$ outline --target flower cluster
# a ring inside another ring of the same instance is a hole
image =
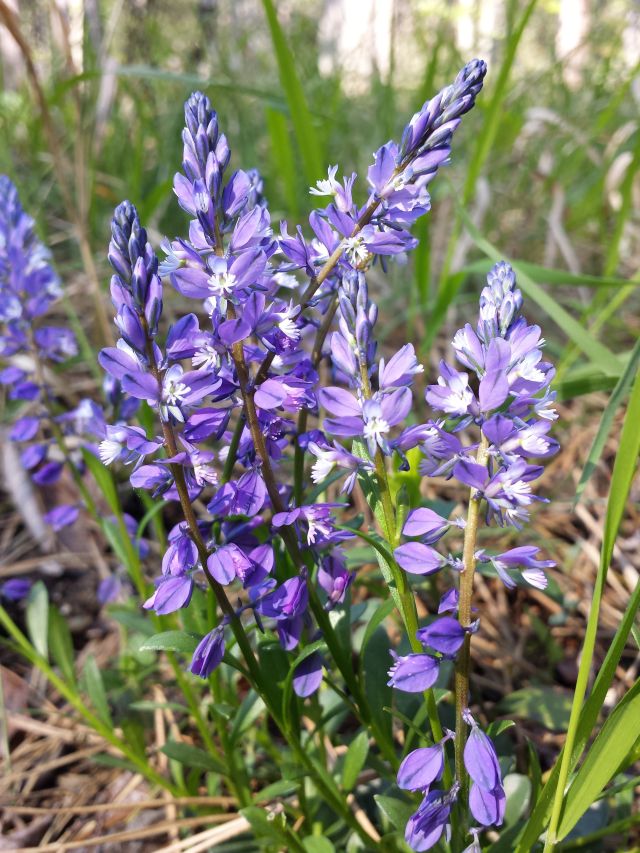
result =
[[[338,546],[349,534],[335,528],[331,503],[295,504],[291,490],[277,481],[284,452],[293,441],[316,456],[312,479],[319,484],[336,464],[349,472],[347,488],[352,488],[359,470],[370,470],[371,462],[330,441],[321,430],[301,431],[294,421],[324,405],[344,427],[333,435],[364,437],[371,451],[402,452],[417,443],[421,433],[408,429],[393,440],[387,432],[407,416],[411,403],[410,380],[419,369],[411,346],[380,367],[379,390],[372,394],[368,384],[375,350],[371,334],[377,311],[368,299],[364,270],[375,260],[402,255],[417,244],[407,228],[430,207],[427,186],[449,155],[452,136],[463,114],[472,107],[487,68],[477,59],[411,120],[399,145],[391,142],[379,149],[368,174],[369,196],[363,208],[354,201],[355,174],[339,184],[334,167],[311,193],[333,197],[327,207],[312,211],[309,221],[315,238],[308,242],[299,227],[292,237],[284,222],[276,239],[257,171],[230,170],[230,148],[207,97],[197,91],[186,102],[182,170],[175,176],[174,189],[180,205],[191,217],[187,236],[162,242],[166,258],[159,263],[132,204],[125,202],[115,210],[109,256],[114,272],[110,289],[121,340],[101,353],[100,363],[123,393],[156,409],[163,433],[154,437],[129,421],[125,412],[106,428],[99,455],[106,464],[118,461],[131,466],[131,485],[181,502],[185,517],[171,532],[154,593],[144,605],[162,614],[188,605],[196,585],[206,579],[220,600],[220,589],[237,582],[246,592],[234,616],[251,611],[261,631],[264,619],[271,620],[283,648],[293,650],[304,636],[318,635],[310,614],[309,572],[313,567],[327,610],[342,602],[352,578]],[[340,328],[331,341],[336,368],[354,390],[318,389],[317,361],[323,350],[322,322],[315,309],[330,313],[336,296],[340,305]],[[161,344],[163,277],[185,298],[199,301],[197,310],[176,319]],[[201,641],[191,669],[204,676],[220,662],[224,652],[224,623]],[[293,685],[306,694],[320,683],[322,662],[318,655],[305,659]],[[205,492],[209,519],[197,520],[190,505]],[[299,297],[298,270],[312,278],[308,289]],[[281,540],[295,566],[277,559]]]
[[[23,210],[16,188],[7,176],[0,176],[0,360],[5,364],[0,373],[0,384],[6,387],[9,400],[18,401],[22,408],[9,433],[10,439],[21,444],[21,462],[36,484],[43,486],[55,483],[61,477],[66,458],[51,432],[75,431],[74,415],[56,413],[52,368],[65,362],[78,353],[74,333],[69,328],[47,324],[46,315],[55,301],[62,295],[61,284],[51,264],[50,253],[37,236],[34,220]],[[55,532],[74,522],[79,512],[78,504],[55,506],[44,516]]]
[[[458,362],[470,372],[461,371],[441,361],[438,383],[427,387],[426,402],[446,416],[425,426],[427,434],[421,445],[425,459],[421,468],[425,474],[452,477],[471,488],[469,517],[447,520],[426,506],[410,512],[402,530],[408,541],[395,548],[396,561],[407,572],[418,575],[434,574],[447,565],[460,575],[460,592],[453,588],[442,597],[436,619],[416,633],[425,653],[416,652],[396,659],[389,672],[390,684],[406,692],[422,692],[436,684],[442,659],[456,660],[468,648],[470,635],[478,630],[479,620],[471,620],[470,586],[476,562],[494,571],[509,589],[523,582],[542,589],[547,585],[544,569],[555,565],[552,561],[538,559],[539,550],[533,546],[519,546],[494,556],[475,550],[475,530],[480,506],[486,507],[486,522],[521,527],[534,500],[543,500],[532,493],[532,483],[542,472],[542,467],[531,460],[547,458],[557,451],[557,442],[547,434],[556,415],[552,407],[555,394],[548,389],[555,370],[542,358],[540,327],[529,325],[521,314],[522,296],[511,267],[502,261],[494,266],[481,293],[479,319],[475,329],[469,324],[457,332],[452,343]],[[464,766],[472,781],[468,807],[480,826],[499,825],[503,820],[505,800],[498,760],[491,741],[465,708],[461,719],[470,729],[469,734],[459,731],[434,746],[415,750],[406,757],[397,776],[400,787],[424,791],[424,801],[407,826],[406,839],[414,850],[429,850],[441,837],[463,781],[458,779],[450,792],[429,789],[441,777],[444,742],[452,736],[464,743]],[[444,556],[434,547],[453,526],[465,530],[465,557]],[[463,444],[459,433],[474,427],[479,432],[475,443]]]

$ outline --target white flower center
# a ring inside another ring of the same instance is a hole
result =
[[[122,449],[121,444],[115,440],[111,439],[105,439],[100,442],[98,450],[101,461],[106,465],[109,465],[117,459]]]
[[[222,273],[214,273],[209,277],[208,282],[209,290],[217,295],[229,295],[233,290],[237,283],[237,277],[232,273],[227,271]]]
[[[530,483],[520,480],[510,484],[506,484],[503,488],[504,493],[511,500],[513,500],[519,504],[528,505],[531,501],[531,487]]]
[[[378,443],[383,437],[389,431],[390,427],[387,421],[382,416],[375,416],[365,422],[364,431],[365,438],[370,439]]]
[[[351,237],[345,239],[342,244],[345,252],[351,264],[355,267],[363,264],[368,260],[369,252],[361,237]]]
[[[218,368],[221,362],[220,355],[212,344],[207,344],[196,351],[192,358],[192,366],[197,367]]]
[[[179,402],[183,401],[186,396],[191,390],[184,382],[170,380],[164,389],[164,400],[170,405],[174,405]]]

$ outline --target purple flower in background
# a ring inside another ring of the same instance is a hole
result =
[[[44,519],[56,532],[66,527],[71,525],[77,520],[79,513],[79,507],[74,505],[61,505],[51,510],[45,514]]]
[[[11,578],[0,584],[0,597],[13,602],[21,600],[27,596],[31,588],[31,581],[26,578]]]

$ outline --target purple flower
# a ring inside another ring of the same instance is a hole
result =
[[[504,818],[506,803],[506,798],[504,790],[500,783],[492,791],[488,791],[474,782],[471,786],[469,796],[469,807],[472,814],[477,821],[484,826],[501,825]]]
[[[450,616],[445,616],[434,621],[427,626],[418,630],[416,636],[421,643],[448,657],[454,657],[463,644],[466,634],[477,629],[477,624],[467,629],[463,628],[457,620]]]
[[[322,680],[322,676],[323,664],[321,655],[316,652],[314,652],[299,663],[295,670],[293,678],[293,688],[296,695],[302,698],[306,698],[316,692],[320,687]]]
[[[203,678],[207,678],[217,667],[221,662],[225,652],[224,629],[219,625],[202,638],[195,650],[190,667],[190,672]]]
[[[394,555],[399,565],[406,571],[412,574],[427,575],[437,572],[445,565],[445,560],[436,550],[420,542],[410,542],[395,548]]]
[[[9,434],[10,440],[19,442],[24,441],[29,441],[36,437],[40,426],[40,419],[36,417],[24,417],[16,420]]]
[[[307,522],[307,541],[309,545],[315,544],[319,537],[323,540],[331,539],[335,532],[332,514],[332,510],[340,504],[315,504],[315,505],[299,507],[285,512],[276,513],[273,517],[272,523],[275,528],[292,525],[300,521]]]
[[[452,588],[443,595],[439,603],[438,614],[449,612],[457,612],[459,604],[459,594],[457,589]]]
[[[441,538],[450,526],[450,522],[430,509],[425,507],[420,507],[410,512],[405,523],[402,531],[405,536],[414,537],[421,537],[423,542],[427,544],[433,544]]]
[[[121,582],[116,575],[110,575],[107,577],[102,579],[98,585],[97,594],[97,599],[100,605],[104,606],[117,600],[121,590],[122,586]]]
[[[412,751],[403,760],[399,768],[397,776],[397,783],[400,788],[413,791],[428,791],[432,783],[440,779],[444,769],[444,744],[448,737],[430,747],[423,747]]]
[[[165,615],[187,606],[191,600],[194,584],[192,578],[186,575],[162,577],[157,583],[156,590],[143,604],[144,609],[154,609],[158,615]]]
[[[355,576],[355,572],[349,572],[343,559],[335,553],[323,559],[318,569],[317,581],[320,586],[327,594],[327,601],[326,608],[331,609],[339,603],[343,602],[348,588]]]
[[[31,588],[31,581],[25,578],[11,578],[0,584],[0,598],[4,597],[7,601],[19,601],[27,596]]]
[[[278,620],[286,620],[299,616],[305,612],[308,602],[308,591],[306,578],[302,576],[296,576],[285,581],[259,603],[256,609],[263,615]]]
[[[465,767],[471,778],[482,790],[493,791],[502,780],[498,758],[490,738],[473,722],[464,750],[464,759]]]
[[[392,652],[394,663],[388,672],[389,678],[388,685],[393,686],[405,692],[414,693],[423,692],[433,686],[438,677],[440,664],[438,659],[430,655],[413,653],[405,656],[398,656]]]
[[[215,550],[207,559],[207,566],[212,576],[222,585],[227,585],[234,581],[237,577],[244,577],[252,568],[252,562],[236,544],[228,543]]]
[[[59,505],[45,514],[44,519],[56,532],[72,524],[77,520],[79,513],[79,508],[75,505]]]
[[[434,790],[427,794],[416,812],[412,815],[407,824],[405,832],[405,840],[414,851],[425,851],[431,849],[441,838],[449,821],[451,809],[457,795],[457,791],[445,792],[441,790]]]

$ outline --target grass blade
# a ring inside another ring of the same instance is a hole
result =
[[[640,340],[639,338],[632,352],[627,365],[614,389],[611,394],[601,419],[598,430],[591,447],[576,490],[574,505],[578,502],[600,458],[611,429],[615,415],[624,398],[628,392],[640,362]]]
[[[313,123],[312,118],[287,40],[281,27],[272,0],[262,0],[278,65],[281,84],[288,104],[307,182],[313,185],[321,177],[324,170],[322,150]]]
[[[587,625],[567,736],[560,762],[557,784],[555,790],[552,814],[544,853],[554,850],[557,839],[557,831],[565,797],[565,789],[573,761],[574,746],[578,739],[580,718],[584,703],[593,657],[597,632],[600,605],[615,542],[635,472],[640,445],[640,431],[636,428],[640,417],[640,371],[636,376],[623,426],[613,470],[604,528],[599,567]],[[517,850],[531,849],[521,846]]]
[[[598,797],[600,793],[617,772],[640,736],[637,723],[640,718],[640,680],[626,694],[611,713],[590,749],[568,792],[562,819],[558,833],[558,840],[565,838],[588,808]]]

